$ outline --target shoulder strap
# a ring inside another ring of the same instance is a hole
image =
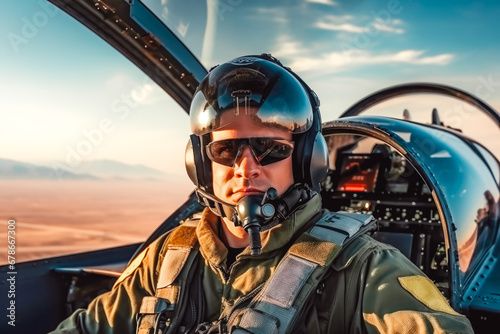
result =
[[[188,277],[198,252],[193,250],[198,250],[198,242],[195,231],[199,219],[191,219],[183,224],[173,231],[167,242],[166,247],[167,250],[161,265],[155,296],[148,296],[143,298],[139,314],[137,316],[137,334],[163,333],[167,333],[167,330],[176,328],[182,316],[182,308],[178,306],[182,304],[187,294],[186,284],[189,279]]]
[[[318,284],[330,265],[344,247],[358,236],[373,228],[375,220],[371,215],[367,215],[347,213],[328,213],[319,220],[311,229],[300,236],[280,262],[275,272],[261,291],[244,311],[242,317],[234,317],[235,320],[240,319],[238,324],[228,324],[228,328],[235,328],[232,333],[238,334],[247,333],[266,333],[283,334],[292,330],[296,318],[309,296],[315,291]]]

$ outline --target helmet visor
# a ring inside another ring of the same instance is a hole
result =
[[[252,67],[242,67],[241,64],[229,63],[224,64],[213,70],[201,83],[193,99],[190,111],[191,129],[194,134],[199,135],[206,134],[226,126],[239,118],[245,117],[249,120],[258,125],[275,128],[293,133],[301,133],[306,131],[311,127],[313,119],[313,112],[308,93],[297,79],[287,71],[279,66],[270,62],[258,59],[251,63]]]

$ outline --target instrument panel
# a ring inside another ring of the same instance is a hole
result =
[[[377,240],[394,245],[433,280],[446,297],[450,295],[449,286],[448,264],[444,241],[443,231],[438,210],[432,197],[430,189],[422,178],[404,157],[388,145],[372,138],[351,136],[351,143],[339,148],[332,147],[331,143],[347,143],[345,139],[332,138],[340,135],[332,135],[328,139],[330,150],[330,171],[322,186],[323,205],[330,210],[371,214],[379,221],[379,227],[373,236]]]

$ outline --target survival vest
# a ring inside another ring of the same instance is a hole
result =
[[[278,265],[275,272],[266,283],[236,301],[232,308],[217,321],[198,325],[195,333],[232,333],[236,334],[251,333],[269,333],[282,334],[291,332],[307,302],[313,294],[332,263],[346,245],[362,234],[375,227],[375,219],[370,215],[337,212],[326,214],[305,232],[301,234],[288,250]],[[137,334],[145,334],[182,333],[193,329],[180,324],[187,309],[187,291],[195,271],[195,260],[199,255],[195,229],[199,220],[195,219],[185,223],[175,230],[167,243],[167,250],[161,268],[155,296],[144,297],[137,318]]]

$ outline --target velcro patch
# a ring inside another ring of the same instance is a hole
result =
[[[286,309],[290,308],[301,289],[311,274],[317,266],[317,264],[293,255],[287,254],[279,264],[276,271],[266,287],[264,289],[262,295],[262,300],[265,302],[276,305],[282,308]]]
[[[289,248],[289,253],[300,257],[323,266],[328,263],[328,265],[335,256],[340,252],[341,246],[334,243],[322,240],[312,236],[307,233],[302,234],[296,242]]]
[[[183,268],[188,257],[191,249],[186,247],[181,248],[169,248],[164,258],[161,268],[161,270],[157,285],[157,288],[163,288],[172,284],[175,280]]]
[[[445,298],[431,280],[425,276],[415,276],[398,277],[398,279],[402,287],[430,309],[453,315],[460,315],[450,306]]]

